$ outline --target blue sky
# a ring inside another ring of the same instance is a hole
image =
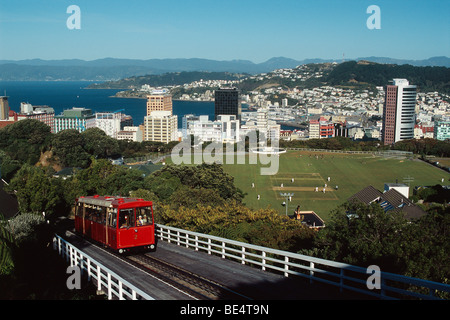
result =
[[[166,58],[203,58],[219,60],[245,59],[258,63],[274,57],[282,56],[299,60],[309,58],[330,58],[334,59],[363,57],[374,56],[409,59],[424,59],[434,56],[450,56],[450,24],[448,16],[450,9],[450,0],[369,0],[238,0],[120,0],[0,0],[0,59],[20,60],[37,58],[46,59],[78,59],[91,60],[108,57],[141,59]],[[81,30],[69,30],[65,23],[70,15],[66,11],[69,5],[78,5],[81,12]],[[370,5],[378,5],[381,13],[381,29],[368,30],[366,23],[371,14],[365,12]]]

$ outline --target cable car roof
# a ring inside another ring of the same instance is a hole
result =
[[[137,206],[147,206],[152,205],[152,201],[146,201],[142,199],[138,198],[119,197],[119,196],[114,197],[112,196],[100,196],[96,195],[94,196],[87,196],[78,198],[77,201],[80,203],[84,203],[98,206],[109,207],[116,207],[123,204],[127,204],[129,206],[134,204]]]

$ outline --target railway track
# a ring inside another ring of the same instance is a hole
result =
[[[200,300],[252,300],[250,298],[231,290],[225,286],[214,281],[203,277],[159,259],[147,254],[139,254],[137,255],[131,255],[126,257],[126,260],[141,269],[164,281],[169,283],[180,290],[185,292],[194,298]]]
[[[130,255],[122,255],[112,251],[97,242],[79,235],[69,230],[70,234],[82,241],[85,241],[98,248],[105,251],[119,259],[123,260],[137,268],[167,283],[197,300],[253,300],[228,288],[224,285],[196,274],[155,257],[150,254],[145,253]]]

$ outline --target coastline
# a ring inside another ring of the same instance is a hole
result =
[[[108,97],[112,98],[116,98],[131,99],[140,99],[144,100],[148,99],[146,97],[128,96],[119,96],[113,95]],[[178,101],[195,102],[203,102],[210,103],[215,101],[213,100],[195,100],[177,99],[173,99],[175,98],[171,99],[174,101]]]

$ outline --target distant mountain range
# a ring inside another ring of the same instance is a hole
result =
[[[169,72],[196,71],[222,72],[256,74],[268,72],[282,68],[293,68],[299,65],[314,63],[336,62],[340,63],[343,60],[323,59],[314,59],[296,60],[283,57],[274,57],[262,63],[256,63],[246,60],[238,60],[222,61],[196,58],[186,59],[154,59],[144,60],[107,58],[88,61],[76,59],[56,60],[43,60],[39,59],[21,60],[0,60],[0,80],[82,80],[103,81],[123,79],[127,77],[154,74],[161,74]],[[421,60],[407,60],[382,57],[364,57],[350,60],[364,60],[378,63],[403,65],[408,64],[415,66],[439,66],[450,67],[450,58],[442,56]]]

